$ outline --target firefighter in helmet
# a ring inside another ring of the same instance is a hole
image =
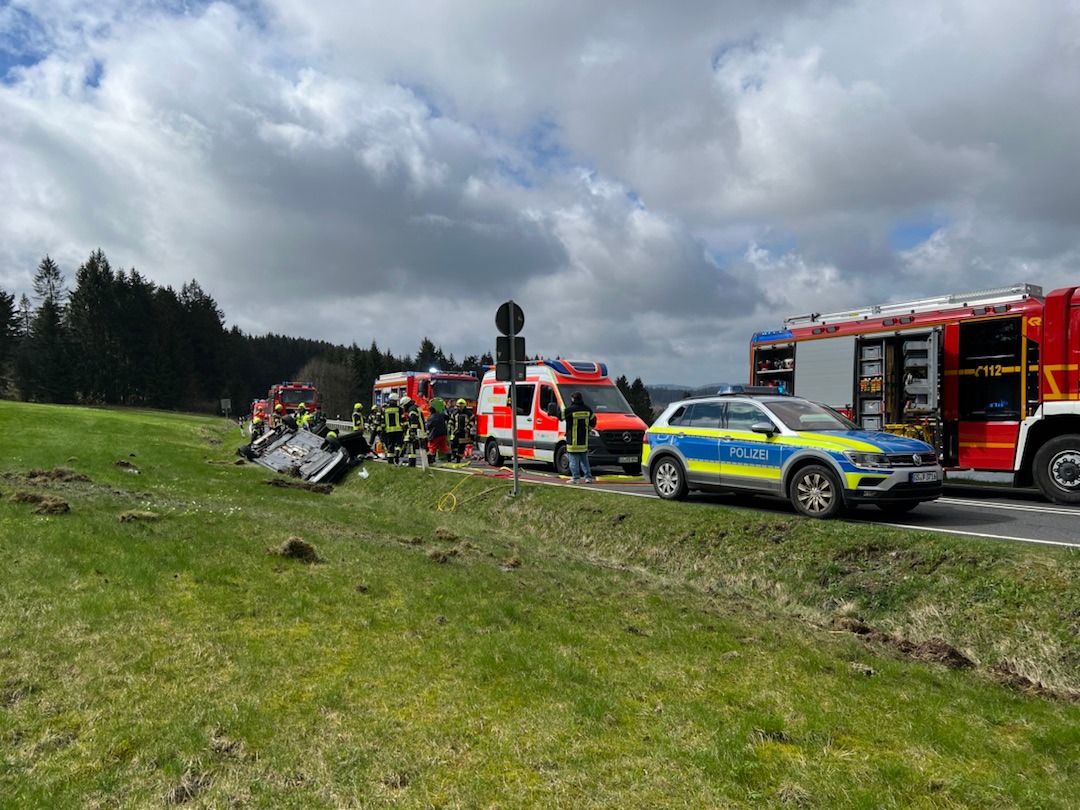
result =
[[[362,431],[365,426],[365,417],[362,403],[358,402],[354,404],[354,409],[352,415],[352,426],[354,431]]]
[[[309,429],[308,424],[312,415],[308,412],[306,404],[304,402],[300,402],[296,411],[296,421],[298,429]]]
[[[402,422],[402,414],[398,399],[398,393],[390,393],[388,401],[383,408],[383,419],[381,427],[382,437],[385,448],[387,461],[396,465],[400,462],[404,430]]]
[[[475,419],[465,399],[459,397],[449,425],[451,461],[456,463],[464,460],[467,456],[467,447],[472,441],[475,430]]]
[[[425,423],[421,412],[414,402],[407,396],[401,399],[401,404],[406,416],[405,423],[406,427],[404,441],[407,457],[407,466],[416,467],[417,453],[427,454]]]

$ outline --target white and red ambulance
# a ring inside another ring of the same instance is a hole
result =
[[[560,417],[573,392],[581,392],[585,403],[596,415],[597,423],[590,436],[589,460],[592,466],[619,465],[627,474],[640,475],[643,436],[647,426],[633,411],[620,390],[609,377],[606,364],[562,359],[528,361],[524,380],[515,383],[516,401],[517,448],[518,459],[551,462],[560,475],[569,475],[569,461],[565,447],[565,424]],[[477,412],[478,441],[488,465],[501,466],[505,458],[513,455],[510,383],[495,380],[495,369],[486,372],[481,384]]]

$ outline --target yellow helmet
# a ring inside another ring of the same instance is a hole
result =
[[[466,400],[462,398],[459,398],[456,403],[457,406],[462,407],[466,406],[467,404]]]
[[[362,410],[363,407],[361,403],[358,402],[354,404],[354,410]]]
[[[300,402],[298,406],[298,410],[306,410],[306,405],[304,402]]]
[[[276,404],[274,409],[277,413],[283,410],[283,407],[281,403],[277,403],[279,404]]]

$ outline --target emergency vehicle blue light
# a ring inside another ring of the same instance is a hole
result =
[[[780,330],[773,330],[754,333],[751,339],[751,343],[793,338],[792,331],[785,329]]]
[[[759,386],[739,384],[721,384],[717,391],[717,395],[751,394],[768,395],[777,395],[787,393],[776,386]]]

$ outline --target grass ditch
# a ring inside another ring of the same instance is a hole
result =
[[[324,493],[265,485],[276,477],[256,465],[234,465],[235,427],[186,415],[0,404],[0,426],[11,456],[0,464],[0,533],[6,573],[0,581],[0,736],[6,749],[0,792],[12,806],[597,807],[807,806],[1070,807],[1080,770],[1077,554],[708,507],[598,496],[577,488],[528,487],[511,500],[508,485],[377,465]],[[17,491],[63,498],[68,513],[35,515]]]

